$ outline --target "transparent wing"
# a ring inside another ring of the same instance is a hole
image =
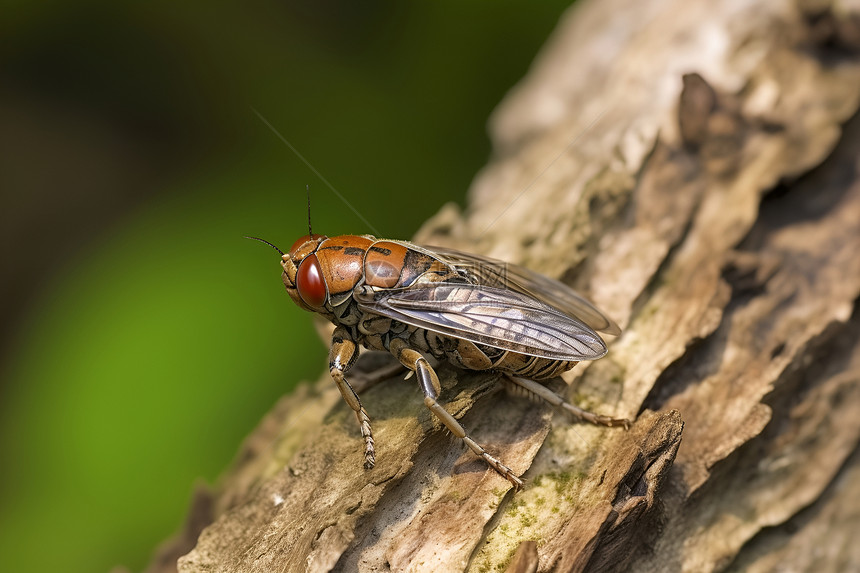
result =
[[[501,349],[542,357],[561,360],[591,360],[604,356],[607,348],[599,335],[585,323],[537,300],[533,296],[509,289],[463,283],[436,283],[395,290],[366,291],[354,295],[362,310],[386,316],[417,327]]]
[[[614,335],[621,334],[619,326],[587,300],[565,284],[523,267],[488,257],[466,253],[445,247],[424,247],[455,267],[472,283],[513,290],[532,297],[570,317],[583,322],[596,331]]]

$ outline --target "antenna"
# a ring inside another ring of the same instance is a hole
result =
[[[313,235],[312,232],[311,226],[310,205],[310,200],[309,185],[306,185],[307,203],[308,225],[309,234],[308,235],[311,239]]]
[[[278,247],[271,243],[263,239],[257,237],[249,236],[244,236],[244,238],[259,241],[266,244],[270,246],[280,253],[282,257],[286,254],[278,248]]]

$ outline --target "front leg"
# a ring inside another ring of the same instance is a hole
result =
[[[359,355],[359,348],[346,328],[339,326],[334,330],[329,358],[330,374],[345,401],[355,413],[365,442],[364,465],[365,469],[372,469],[375,464],[375,452],[370,419],[363,407],[357,394],[345,378],[345,373],[355,362]]]

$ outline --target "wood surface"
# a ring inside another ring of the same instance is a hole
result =
[[[520,493],[447,434],[424,407],[416,381],[393,377],[361,393],[377,437],[377,466],[362,470],[362,445],[354,418],[325,372],[317,383],[281,400],[253,433],[217,485],[198,491],[185,530],[162,547],[148,570],[196,572],[305,571],[860,571],[860,314],[860,2],[770,0],[585,0],[567,12],[524,80],[510,92],[490,120],[494,156],[469,190],[467,209],[447,206],[423,226],[415,240],[459,248],[522,264],[571,284],[612,316],[624,329],[603,360],[579,365],[566,380],[550,384],[575,403],[595,411],[637,420],[629,431],[576,424],[551,408],[505,391],[496,374],[469,373],[439,364],[443,402],[474,437],[527,480]],[[352,380],[369,376],[386,361],[369,355]]]

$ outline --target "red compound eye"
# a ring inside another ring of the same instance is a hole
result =
[[[323,307],[327,296],[326,287],[320,264],[315,254],[310,254],[301,263],[298,270],[296,282],[298,291],[300,296],[305,303],[312,307],[317,308]]]

